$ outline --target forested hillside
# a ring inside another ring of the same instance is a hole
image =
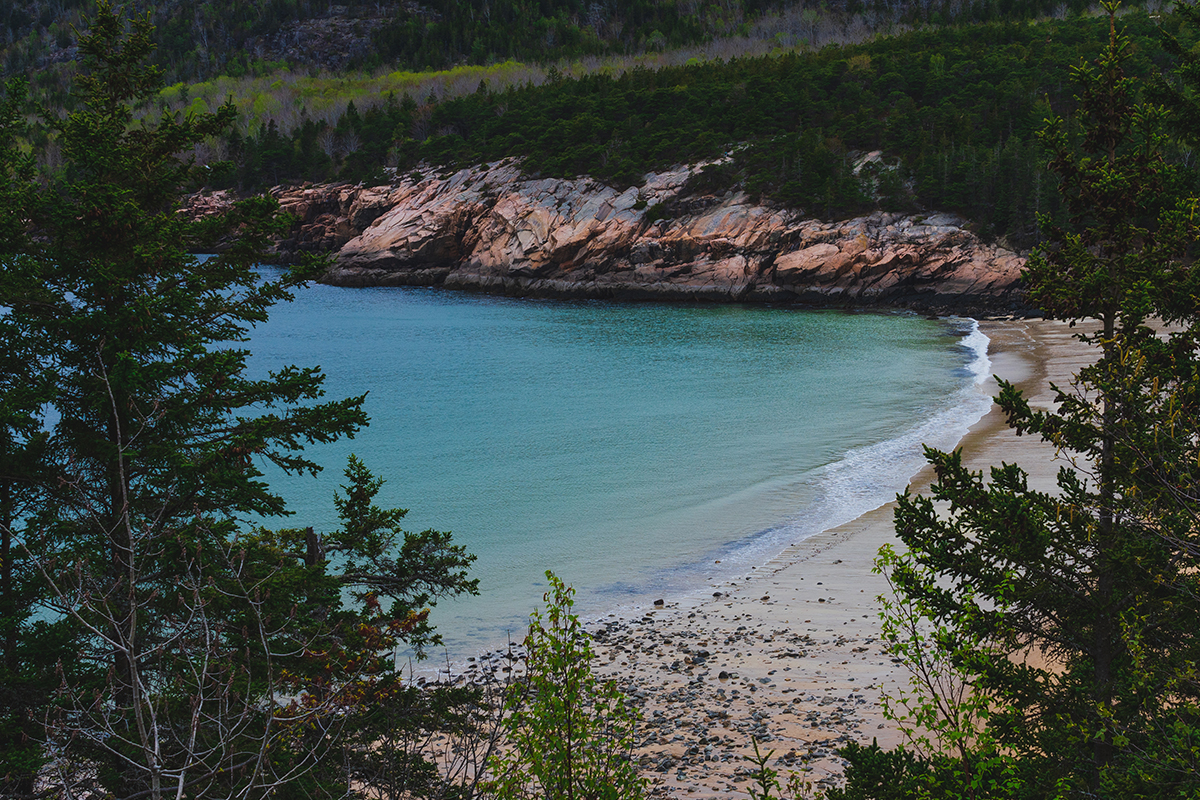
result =
[[[196,146],[197,161],[211,165],[206,186],[251,191],[292,181],[385,181],[389,175],[518,157],[528,173],[556,177],[586,174],[622,187],[639,183],[645,173],[681,163],[714,162],[691,187],[699,193],[742,187],[752,195],[824,218],[848,216],[871,209],[957,211],[975,222],[979,233],[1023,249],[1037,242],[1037,214],[1059,212],[1058,195],[1033,134],[1049,112],[1072,115],[1071,65],[1096,56],[1104,22],[1061,3],[1051,10],[1046,2],[865,3],[845,0],[815,9],[745,0],[708,4],[646,0],[453,3],[324,6],[288,0],[225,7],[216,3],[157,5],[158,64],[176,80],[145,113],[214,111],[232,95],[241,120],[229,137]],[[37,58],[70,58],[68,24],[82,7],[63,0],[58,12],[4,7],[9,27],[8,70],[24,69],[52,31],[63,46]],[[1159,30],[1178,31],[1176,17],[1133,9],[1122,18],[1134,43],[1130,69],[1143,78],[1170,65]],[[51,106],[70,89],[69,64],[31,71],[37,91]],[[716,59],[674,48],[719,40],[758,54]],[[867,36],[868,26],[920,25],[924,21],[963,23],[919,27],[889,36]],[[322,71],[320,65],[380,66],[374,71]],[[1021,21],[1049,11],[1067,18]],[[673,208],[654,208],[646,213],[669,216]],[[842,41],[817,49],[808,42]],[[202,82],[186,77],[221,74]]]
[[[781,42],[813,41],[812,32],[803,30],[822,15],[865,15],[876,25],[1028,18],[1052,13],[1057,6],[1071,7],[1051,0],[1011,0],[1004,2],[945,0],[938,2],[889,2],[882,0],[835,0],[831,3],[775,2],[768,0],[724,0],[715,3],[696,0],[540,0],[490,0],[479,5],[451,0],[428,0],[422,7],[404,7],[371,37],[375,46],[370,58],[386,63],[439,68],[461,63],[482,64],[506,57],[529,61],[685,47],[717,37],[762,36],[764,30]],[[1082,10],[1088,3],[1075,0],[1074,10]]]
[[[953,210],[973,219],[984,236],[1005,236],[1016,247],[1028,247],[1036,240],[1036,214],[1058,212],[1058,194],[1043,167],[1046,157],[1033,136],[1051,109],[1070,117],[1075,102],[1069,67],[1096,54],[1105,20],[1082,18],[1033,24],[1001,23],[923,31],[819,51],[566,78],[552,74],[544,84],[490,91],[483,82],[475,92],[441,101],[407,95],[359,98],[333,123],[304,117],[290,130],[263,119],[249,135],[232,137],[223,150],[240,165],[213,184],[246,188],[303,180],[384,180],[383,166],[409,171],[521,157],[528,172],[550,176],[589,174],[622,187],[638,183],[642,174],[682,162],[717,161],[696,181],[695,191],[721,190],[739,185],[756,195],[824,217],[846,216],[872,208]],[[1124,19],[1136,41],[1131,66],[1144,76],[1169,64],[1157,38],[1160,21],[1137,11]]]
[[[818,22],[848,28],[853,19],[872,31],[895,25],[967,23],[1078,13],[1089,6],[1087,0],[838,0],[817,4],[794,0],[494,0],[466,3],[448,0],[389,2],[298,0],[178,0],[166,4],[132,0],[129,11],[148,12],[155,27],[156,63],[165,69],[168,82],[201,80],[221,75],[238,76],[281,69],[300,70],[389,67],[413,70],[443,69],[462,64],[483,65],[510,59],[539,63],[606,54],[632,54],[684,47],[729,37],[733,53],[745,49],[753,41],[785,46],[817,42]],[[94,0],[0,3],[0,22],[4,31],[0,62],[7,75],[73,61],[73,29],[94,5]]]

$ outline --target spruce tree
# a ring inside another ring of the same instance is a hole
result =
[[[1200,388],[1200,274],[1185,256],[1197,237],[1196,197],[1178,195],[1179,174],[1163,157],[1165,110],[1137,100],[1138,86],[1124,71],[1130,44],[1118,29],[1111,4],[1109,42],[1097,61],[1078,67],[1076,127],[1053,119],[1042,133],[1070,218],[1060,227],[1047,226],[1049,244],[1029,260],[1026,275],[1030,298],[1050,318],[1095,326],[1077,338],[1095,348],[1096,359],[1066,387],[1054,387],[1057,405],[1049,411],[1032,408],[1017,388],[1003,381],[997,402],[1018,434],[1033,434],[1054,445],[1064,461],[1054,492],[1035,491],[1018,465],[993,466],[988,477],[964,468],[960,453],[927,452],[938,478],[929,496],[902,496],[894,519],[907,555],[884,559],[890,580],[906,600],[922,610],[941,633],[932,640],[984,699],[985,731],[960,758],[948,760],[920,780],[951,795],[1092,796],[1189,796],[1200,789],[1195,752],[1200,694],[1194,672],[1200,653],[1194,621],[1200,608],[1196,532]]]
[[[26,554],[20,520],[36,507],[42,495],[38,490],[39,464],[46,440],[40,420],[42,406],[48,401],[49,376],[42,345],[24,334],[10,314],[0,310],[0,765],[0,797],[33,795],[36,776],[44,760],[37,739],[39,716],[49,700],[49,689],[54,683],[54,663],[69,653],[63,625],[34,619],[34,607],[41,583]],[[21,286],[17,263],[29,244],[25,214],[35,200],[34,158],[17,146],[25,131],[23,116],[26,95],[24,79],[14,78],[6,84],[0,104],[0,262],[5,267],[0,275],[0,295],[9,296]]]
[[[265,484],[262,465],[314,474],[320,467],[304,455],[304,445],[351,436],[366,423],[362,396],[325,401],[320,369],[286,366],[261,379],[247,376],[247,332],[313,273],[314,264],[266,281],[257,268],[278,209],[269,198],[249,198],[224,217],[193,221],[179,213],[181,190],[201,177],[186,155],[194,145],[229,130],[235,110],[137,121],[134,114],[160,87],[160,73],[145,62],[152,49],[149,17],[127,20],[102,1],[80,40],[75,110],[64,117],[42,116],[62,154],[62,168],[36,176],[17,146],[20,86],[13,84],[0,114],[1,227],[0,340],[4,367],[0,485],[5,570],[20,564],[22,584],[0,584],[5,690],[0,696],[0,745],[14,775],[7,788],[20,796],[36,781],[67,796],[251,798],[302,784],[322,755],[338,748],[341,729],[363,695],[356,688],[392,670],[395,647],[436,643],[426,608],[440,596],[476,590],[464,571],[473,559],[441,532],[405,533],[397,525],[404,512],[379,510],[371,502],[381,483],[353,461],[340,507],[344,531],[250,529],[246,520],[286,514],[284,502]],[[14,695],[48,659],[57,672],[41,675],[41,694]],[[37,663],[23,659],[52,629],[56,636]],[[205,261],[191,254],[219,239],[229,246]]]

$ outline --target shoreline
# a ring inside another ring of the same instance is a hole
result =
[[[883,577],[870,572],[878,548],[896,540],[892,523],[893,500],[852,520],[794,544],[773,559],[721,584],[714,596],[694,602],[672,602],[590,624],[600,677],[614,679],[644,712],[635,756],[649,780],[652,797],[745,797],[754,738],[784,780],[793,769],[820,786],[837,783],[843,765],[834,751],[851,740],[890,748],[902,742],[902,733],[882,716],[879,694],[907,685],[908,672],[881,647],[878,595],[888,590]],[[1052,403],[1048,383],[1064,385],[1089,355],[1065,323],[1020,319],[978,321],[988,339],[992,373],[1017,384],[1035,406]],[[1052,448],[1030,437],[1017,438],[994,405],[959,441],[967,465],[976,471],[1004,461],[1020,463],[1036,488],[1052,489],[1058,466]],[[470,678],[508,661],[499,653],[472,662],[459,678]],[[913,492],[926,491],[933,475],[926,466],[909,481]],[[995,382],[989,377],[980,390],[994,396]]]
[[[658,598],[670,598],[672,607],[691,609],[709,599],[713,590],[779,558],[797,543],[862,517],[896,495],[923,464],[922,443],[950,449],[990,407],[990,394],[979,388],[990,374],[989,341],[975,318],[954,316],[935,319],[939,349],[966,351],[965,359],[945,373],[967,378],[957,386],[925,397],[930,401],[906,416],[901,428],[886,428],[882,438],[853,443],[829,463],[810,467],[788,483],[792,494],[802,494],[776,516],[762,518],[759,524],[698,549],[684,551],[674,546],[672,562],[652,565],[637,575],[602,580],[578,588],[577,607],[586,627],[600,627],[614,619],[635,619]],[[467,643],[452,641],[429,661],[413,666],[413,674],[429,680],[464,672],[471,662],[509,649],[513,640],[523,637],[528,614],[540,604],[540,589],[515,625],[506,632],[499,628],[491,638]],[[894,308],[888,312],[826,310],[839,316],[903,317],[918,320],[918,314]]]
[[[415,287],[530,300],[578,301],[593,300],[621,303],[700,305],[739,305],[791,308],[806,310],[875,311],[905,311],[930,316],[957,316],[983,319],[991,315],[1033,318],[1037,313],[1018,293],[994,295],[984,292],[944,292],[909,289],[856,295],[845,292],[843,287],[791,287],[765,283],[761,285],[695,285],[668,280],[650,282],[617,279],[581,281],[558,278],[480,274],[439,266],[400,272],[365,269],[358,273],[333,268],[317,282],[345,288]]]

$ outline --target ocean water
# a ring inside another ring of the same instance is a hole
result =
[[[482,596],[438,603],[432,618],[447,642],[443,658],[458,659],[523,635],[527,615],[541,600],[549,568],[578,590],[577,612],[596,617],[660,598],[684,599],[711,592],[710,584],[764,562],[803,537],[851,519],[892,498],[922,464],[920,443],[950,448],[990,404],[977,386],[987,374],[986,339],[969,320],[930,320],[913,315],[717,306],[692,306],[517,300],[417,288],[347,289],[316,285],[302,290],[251,335],[252,369],[259,373],[288,364],[322,366],[330,398],[366,393],[371,425],[354,439],[309,450],[327,469],[317,478],[268,475],[295,513],[284,525],[336,526],[332,497],[350,452],[387,481],[377,502],[408,509],[407,528],[448,530],[475,555]]]

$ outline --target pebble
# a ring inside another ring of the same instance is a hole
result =
[[[771,763],[784,781],[792,770],[823,786],[838,785],[843,766],[836,749],[853,740],[866,744],[884,729],[877,707],[878,686],[854,686],[851,676],[838,677],[852,654],[855,659],[888,660],[877,635],[864,636],[857,630],[821,637],[815,630],[801,631],[780,620],[762,620],[738,606],[737,595],[716,591],[723,604],[709,603],[687,610],[668,609],[665,597],[653,601],[653,610],[590,624],[597,657],[594,667],[601,678],[613,680],[642,714],[634,757],[649,780],[651,797],[744,798],[747,777],[746,756],[753,753],[753,742],[768,743],[778,753]],[[461,675],[440,673],[439,681],[500,682],[524,673],[524,649],[515,645],[505,651],[483,654],[466,662]],[[766,602],[775,595],[776,608],[814,599],[801,592],[793,599],[785,591],[764,595],[748,592],[742,603]]]

